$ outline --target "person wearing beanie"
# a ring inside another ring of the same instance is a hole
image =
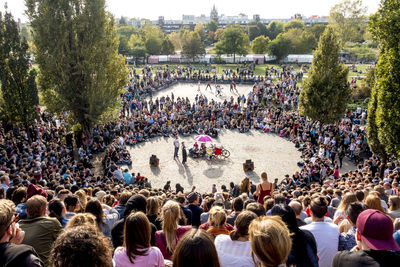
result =
[[[332,267],[351,266],[398,266],[400,259],[400,248],[393,237],[393,224],[391,219],[381,211],[369,209],[362,212],[357,219],[356,226],[356,238],[357,246],[352,249],[352,251],[342,251],[337,253],[333,259]]]
[[[48,196],[45,190],[40,187],[33,184],[29,184],[27,190],[26,196],[26,200],[29,200],[32,196],[36,195],[40,195],[46,198]]]
[[[131,213],[142,211],[146,215],[146,211],[147,201],[143,195],[138,194],[130,197],[126,204],[124,213],[123,218],[117,221],[114,225],[111,230],[111,237],[114,248],[122,246],[123,242],[123,235],[125,220]],[[150,222],[151,226],[151,245],[154,246],[155,244],[155,233],[157,230],[156,226]]]

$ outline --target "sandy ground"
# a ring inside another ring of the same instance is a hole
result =
[[[260,132],[253,130],[245,134],[236,131],[222,130],[213,143],[230,151],[230,157],[226,159],[217,159],[213,160],[188,158],[187,164],[183,165],[181,148],[179,152],[179,159],[174,159],[173,138],[159,137],[129,148],[133,163],[129,171],[148,177],[153,187],[162,188],[169,179],[174,190],[176,183],[180,183],[187,192],[195,185],[199,192],[210,192],[212,184],[216,184],[218,189],[223,185],[229,186],[229,182],[239,183],[243,178],[248,177],[255,183],[259,183],[261,172],[267,172],[271,182],[276,178],[280,180],[287,174],[291,175],[300,169],[296,163],[301,160],[301,153],[295,148],[294,144],[274,134]],[[187,97],[192,101],[198,93],[196,84],[185,84],[181,83],[155,93],[152,98],[170,95],[172,91],[176,97]],[[201,93],[206,95],[210,101],[213,97],[216,101],[221,101],[232,96],[236,99],[238,95],[246,94],[252,89],[252,85],[237,85],[238,93],[230,93],[229,85],[223,85],[222,96],[216,97],[214,84],[212,87],[213,91],[205,91],[205,84],[201,84]],[[250,158],[253,162],[255,167],[254,171],[245,173],[243,169],[243,163]],[[160,159],[160,167],[149,167],[149,157],[154,154]],[[194,135],[189,137],[179,137],[180,142],[184,141],[188,150],[194,143]],[[345,162],[341,172],[354,168],[350,162]]]

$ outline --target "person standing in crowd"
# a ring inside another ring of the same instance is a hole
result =
[[[187,160],[187,152],[184,142],[181,143],[182,147],[182,164],[186,164]]]
[[[223,234],[218,235],[215,239],[215,244],[218,255],[220,261],[221,267],[240,266],[254,266],[254,262],[252,258],[251,247],[249,240],[249,234],[248,232],[250,223],[257,218],[256,214],[250,211],[242,211],[237,217],[235,224],[235,230],[230,233],[229,235]]]
[[[356,238],[357,246],[351,251],[340,251],[333,257],[332,267],[359,266],[397,266],[400,261],[400,248],[393,237],[393,223],[389,216],[380,211],[372,209],[367,209],[359,214],[356,224]]]
[[[201,219],[200,218],[202,213],[204,212],[202,208],[200,207],[199,206],[199,196],[196,192],[192,192],[187,195],[187,200],[189,204],[188,203],[187,208],[191,211],[192,215],[192,226],[197,227],[199,227],[201,223]]]
[[[158,267],[164,267],[164,259],[160,250],[156,247],[151,247],[150,243],[151,237],[151,228],[149,220],[143,212],[136,212],[129,215],[125,221],[124,232],[124,243],[122,247],[119,247],[115,250],[113,259],[115,263],[115,267],[130,267],[128,266],[143,267],[151,266]]]
[[[175,135],[175,138],[173,143],[174,145],[174,158],[176,158],[180,155],[178,155],[179,149],[179,140],[177,135]]]
[[[301,230],[307,230],[311,232],[316,240],[318,252],[319,262],[319,266],[324,267],[328,267],[332,265],[332,260],[334,256],[338,250],[339,230],[338,226],[333,223],[325,222],[324,217],[328,210],[328,202],[325,197],[321,196],[317,196],[312,198],[310,205],[310,210],[312,219],[312,223],[304,226],[300,227]]]
[[[191,226],[182,226],[178,225],[180,217],[180,207],[178,203],[169,199],[164,205],[162,209],[161,215],[162,221],[162,230],[156,232],[155,237],[155,242],[156,246],[160,249],[163,255],[164,259],[170,260],[179,241],[184,234],[192,228]]]
[[[345,250],[349,251],[353,249],[357,244],[356,243],[356,224],[359,214],[368,208],[367,207],[366,205],[361,203],[351,203],[348,207],[346,212],[347,216],[347,220],[348,220],[351,226],[349,230],[346,232],[341,233],[339,237],[339,251]]]
[[[114,224],[119,218],[119,214],[118,211],[111,207],[105,204],[101,204],[98,200],[95,199],[88,201],[85,212],[91,213],[92,214],[96,217],[96,221],[98,225],[99,229],[100,228],[104,235],[111,238],[111,228]],[[107,214],[103,211],[106,210]]]
[[[261,174],[262,184],[261,182],[258,186],[257,184],[256,192],[253,195],[257,196],[257,202],[263,205],[264,205],[264,198],[267,196],[271,196],[271,198],[274,191],[274,186],[272,183],[268,182],[268,177],[266,172],[264,172]]]
[[[45,266],[32,246],[21,244],[21,243],[26,233],[20,229],[18,225],[19,218],[14,204],[11,200],[0,199],[0,266],[7,267],[17,267],[21,266],[34,267],[41,267]]]
[[[33,247],[38,254],[42,261],[48,266],[49,261],[50,252],[55,240],[56,240],[62,229],[60,222],[55,218],[46,217],[47,209],[47,202],[46,198],[40,195],[35,195],[29,199],[26,204],[28,218],[20,221],[20,225],[21,229],[25,232],[25,236],[23,240],[23,244],[29,245]]]

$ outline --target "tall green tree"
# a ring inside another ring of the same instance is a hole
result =
[[[279,34],[278,37],[270,42],[269,43],[267,47],[267,52],[271,55],[275,56],[277,61],[281,61],[282,60],[290,53],[291,47],[291,43],[290,39],[283,34]]]
[[[28,45],[26,39],[21,36],[16,22],[11,14],[6,11],[3,15],[0,11],[0,76],[2,103],[2,111],[5,116],[13,121],[26,127],[37,117],[37,113],[36,109],[39,103],[38,92],[35,80],[36,76],[35,70],[29,67],[29,62]]]
[[[269,41],[270,41],[268,37],[263,36],[259,36],[255,38],[252,44],[252,51],[256,54],[264,54],[267,52],[267,48]]]
[[[162,54],[167,55],[174,54],[175,48],[174,49],[174,44],[172,42],[169,38],[170,37],[166,36],[163,41],[162,44]]]
[[[303,20],[299,19],[294,19],[284,24],[284,31],[289,31],[291,29],[298,29],[303,30],[305,28],[305,24]]]
[[[144,41],[146,49],[146,52],[151,55],[157,55],[161,54],[162,47],[162,43],[164,39],[164,34],[161,29],[160,27],[154,25],[148,24],[146,24],[142,30],[140,34],[144,36]]]
[[[200,37],[200,36],[197,32],[193,31],[185,31],[184,35],[183,33],[183,38],[182,53],[187,56],[187,57],[193,61],[200,55],[205,53],[205,49]]]
[[[36,47],[36,61],[40,68],[39,82],[45,94],[54,96],[49,102],[56,102],[60,104],[55,107],[60,111],[67,111],[74,121],[81,124],[84,134],[91,135],[91,128],[100,120],[101,116],[118,107],[120,103],[119,97],[128,77],[128,73],[123,56],[118,55],[118,40],[116,35],[114,18],[105,9],[105,0],[26,0],[27,12],[33,31],[34,43]]]
[[[196,24],[196,27],[195,25],[194,31],[198,33],[201,39],[201,41],[204,41],[206,37],[206,34],[204,24],[200,22],[201,23]]]
[[[272,21],[268,24],[267,29],[267,36],[271,39],[269,40],[274,40],[278,35],[284,31],[284,23],[280,21]]]
[[[375,14],[370,17],[369,24],[372,35],[379,45],[379,60],[376,68],[375,81],[372,93],[372,98],[376,97],[376,106],[370,103],[368,116],[374,116],[369,119],[369,124],[376,126],[376,130],[373,128],[368,130],[370,138],[374,134],[373,141],[384,145],[387,154],[394,155],[400,160],[400,113],[399,109],[400,105],[400,2],[396,0],[382,0],[379,10]],[[378,138],[376,138],[376,133],[371,134],[371,131],[376,131]]]
[[[205,28],[206,27],[207,32],[211,31],[215,32],[218,28],[218,22],[215,21],[215,20],[211,20],[206,24]]]
[[[365,33],[367,24],[366,21],[367,17],[366,14],[367,8],[363,5],[362,0],[344,0],[331,8],[329,19],[329,24],[333,26],[338,33],[343,43],[347,42],[351,42],[362,41]]]
[[[333,28],[328,26],[321,37],[318,45],[318,49],[314,52],[314,56],[310,72],[308,77],[303,84],[303,90],[301,91],[299,108],[300,114],[323,123],[335,123],[342,117],[346,110],[348,101],[351,97],[351,91],[347,80],[348,70],[343,64],[339,63],[339,57],[341,46],[339,38]]]
[[[247,54],[248,50],[249,52],[250,44],[249,38],[240,26],[233,25],[235,26],[230,26],[226,28],[223,32],[221,39],[216,45],[216,54],[230,54],[234,56],[234,61],[235,63],[235,58],[237,54],[242,55]]]
[[[246,29],[247,33],[249,37],[250,41],[252,41],[257,37],[263,35],[267,35],[268,31],[266,26],[262,23],[260,22],[252,21],[247,24]]]

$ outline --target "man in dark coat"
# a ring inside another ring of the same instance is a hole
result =
[[[182,164],[186,164],[187,160],[187,152],[184,142],[182,142]]]

